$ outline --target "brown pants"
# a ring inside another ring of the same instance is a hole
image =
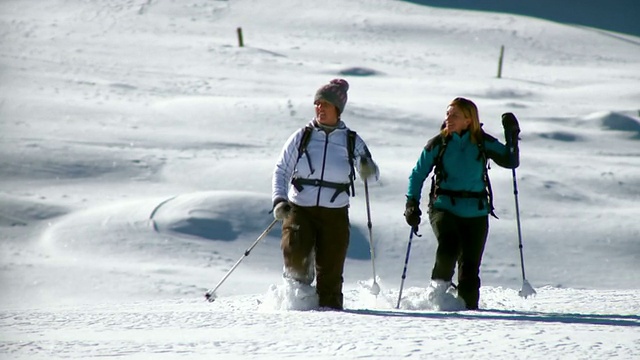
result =
[[[284,276],[310,285],[313,280],[313,269],[316,273],[316,292],[318,293],[320,306],[338,309],[343,309],[343,296],[342,292],[343,274],[350,234],[348,207],[339,208],[309,207],[302,207],[294,205],[290,214],[283,222],[281,248],[283,252],[284,264]]]

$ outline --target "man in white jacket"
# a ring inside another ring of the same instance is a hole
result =
[[[343,274],[350,234],[350,228],[348,211],[350,195],[355,195],[353,186],[354,166],[362,180],[378,181],[379,171],[364,141],[339,118],[346,104],[349,85],[344,79],[335,79],[318,89],[314,99],[315,117],[307,126],[296,131],[287,140],[276,163],[272,180],[272,196],[275,218],[282,221],[282,238],[281,245],[284,261],[284,277],[310,286],[316,276],[316,289],[321,307],[343,310],[343,296],[342,292]]]

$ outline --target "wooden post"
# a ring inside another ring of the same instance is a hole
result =
[[[244,45],[243,41],[242,28],[240,27],[238,27],[237,30],[238,41],[239,47],[243,47]]]
[[[504,51],[504,45],[501,46],[498,68],[497,78],[501,78],[502,70],[503,59]]]

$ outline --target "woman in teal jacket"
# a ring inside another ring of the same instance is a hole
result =
[[[431,296],[435,297],[447,291],[452,279],[457,261],[458,269],[458,295],[465,303],[467,309],[478,309],[480,281],[479,272],[483,253],[488,233],[488,214],[493,214],[492,195],[487,170],[487,160],[491,159],[500,166],[507,168],[516,168],[519,164],[518,138],[519,130],[517,119],[511,113],[503,114],[503,124],[505,132],[506,146],[482,130],[476,105],[470,100],[458,97],[447,106],[446,118],[440,133],[428,141],[409,177],[405,217],[408,224],[417,232],[422,213],[419,206],[424,182],[433,169],[434,174],[429,195],[429,219],[438,243],[435,262],[431,277]]]

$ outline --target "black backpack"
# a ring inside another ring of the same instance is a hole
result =
[[[350,193],[351,196],[355,196],[355,185],[354,187],[355,173],[354,161],[355,155],[354,156],[355,149],[356,137],[357,133],[355,131],[348,129],[347,132],[347,143],[348,157],[351,170],[349,175],[351,192]],[[298,157],[296,163],[299,161],[302,156],[302,154],[307,152],[307,147],[310,140],[313,129],[310,125],[304,126],[304,131],[300,140],[298,147]],[[308,165],[312,172],[314,171],[308,156],[307,155]]]
[[[483,175],[483,180],[485,184],[485,191],[479,194],[468,192],[464,192],[448,191],[439,189],[439,185],[447,176],[446,172],[444,168],[442,159],[448,143],[448,138],[439,135],[435,138],[433,140],[439,139],[441,141],[439,150],[434,161],[434,173],[432,177],[430,196],[430,200],[434,201],[437,194],[442,194],[450,196],[455,205],[455,197],[463,197],[467,198],[472,197],[476,197],[481,200],[485,195],[488,200],[489,212],[493,217],[498,218],[495,214],[494,210],[492,189],[488,172],[490,168],[490,164],[486,154],[484,143],[485,139],[485,133],[482,131],[482,141],[478,142],[479,158],[477,159],[482,161],[484,170]],[[480,202],[478,207],[482,206],[482,202]]]

